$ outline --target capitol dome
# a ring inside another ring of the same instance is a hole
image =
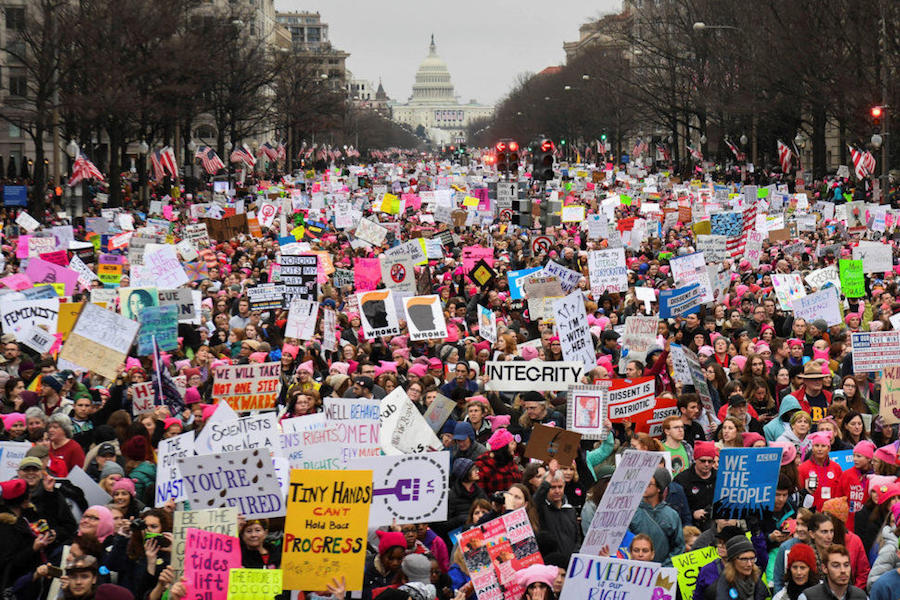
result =
[[[432,34],[429,50],[429,54],[421,63],[416,74],[411,101],[418,103],[445,103],[449,101],[455,101],[454,89],[446,62],[437,55],[435,42]]]

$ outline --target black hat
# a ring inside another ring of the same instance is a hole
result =
[[[98,447],[97,456],[110,456],[115,457],[117,453],[114,445],[108,442],[104,442]]]
[[[353,379],[354,383],[359,385],[371,391],[374,386],[374,382],[372,378],[367,376],[359,376]]]

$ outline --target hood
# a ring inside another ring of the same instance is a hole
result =
[[[788,394],[782,400],[779,412],[779,417],[782,421],[787,422],[790,420],[789,411],[802,409],[798,399],[792,395]]]

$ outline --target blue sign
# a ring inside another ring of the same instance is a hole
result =
[[[511,271],[507,271],[507,278],[509,283],[510,299],[515,300],[519,300],[524,299],[524,284],[526,280],[526,277],[542,270],[542,266],[533,268]]]
[[[853,449],[847,449],[849,450],[833,451],[829,452],[829,458],[839,466],[844,472],[854,466],[853,455]]]
[[[724,448],[720,451],[719,464],[714,494],[713,518],[734,519],[743,519],[751,515],[762,516],[774,510],[775,494],[781,463],[782,448]]]
[[[140,327],[138,338],[138,355],[144,356],[151,355],[154,350],[154,339],[160,350],[174,350],[178,349],[177,332],[177,306],[172,305],[154,306],[141,308],[139,315]]]
[[[659,296],[659,318],[664,319],[673,318],[699,312],[703,292],[698,282],[690,285],[670,290],[661,290]]]
[[[6,185],[3,189],[4,206],[12,206],[27,207],[28,202],[26,186],[12,185]]]

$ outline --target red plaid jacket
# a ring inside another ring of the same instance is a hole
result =
[[[498,491],[507,491],[513,483],[522,483],[522,473],[517,464],[513,461],[504,466],[498,465],[493,454],[489,451],[478,457],[475,462],[480,471],[480,480],[479,484],[485,491],[488,495]]]

